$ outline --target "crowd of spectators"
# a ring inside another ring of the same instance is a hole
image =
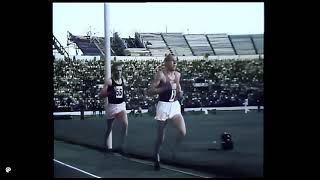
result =
[[[215,107],[242,106],[244,99],[249,98],[249,105],[257,105],[258,101],[263,104],[263,60],[259,59],[253,60],[236,60],[195,60],[193,61],[179,60],[177,69],[181,74],[181,85],[184,92],[184,99],[182,102],[185,108],[204,107]],[[80,101],[83,101],[86,110],[98,109],[103,109],[104,104],[104,100],[98,97],[99,92],[104,83],[104,61],[100,60],[79,60],[75,59],[67,61],[60,59],[54,60],[54,97],[55,111],[60,111],[67,108],[69,110],[74,111],[78,110]],[[124,65],[123,72],[124,76],[127,80],[129,85],[126,90],[128,102],[127,109],[136,109],[140,107],[147,109],[155,104],[157,97],[150,97],[146,96],[146,91],[150,84],[154,74],[162,65],[162,61],[152,59],[145,61],[135,60],[123,61]]]

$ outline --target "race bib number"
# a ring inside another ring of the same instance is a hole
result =
[[[175,100],[176,94],[176,83],[172,83],[174,84],[171,84],[172,88],[171,96],[169,100],[171,102]]]
[[[115,86],[116,98],[122,98],[123,96],[123,87],[121,86]]]
[[[169,100],[170,102],[174,101],[174,100],[176,96],[176,89],[172,89],[171,96]]]

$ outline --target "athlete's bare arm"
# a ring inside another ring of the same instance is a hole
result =
[[[179,72],[175,72],[175,75],[177,87],[177,96],[178,98],[182,98],[183,94],[183,92],[181,88],[180,81],[181,74]]]
[[[128,81],[124,78],[122,78],[123,82],[123,84],[125,87],[129,86]]]
[[[100,92],[99,96],[102,98],[104,98],[108,96],[107,89],[108,91],[108,86],[111,86],[112,85],[112,81],[110,77],[107,81],[107,82],[104,86]]]
[[[166,78],[165,77],[162,71],[159,71],[155,74],[154,79],[151,84],[150,87],[147,92],[150,96],[161,93],[163,90],[163,88],[158,88],[159,85],[162,79]]]

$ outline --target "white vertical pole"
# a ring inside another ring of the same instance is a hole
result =
[[[111,59],[110,42],[110,16],[109,5],[106,3],[104,3],[104,24],[105,42],[105,78],[105,82],[107,82],[107,79],[111,78]],[[107,138],[107,143],[108,147],[112,149],[112,132],[111,130],[108,140]],[[108,103],[107,101],[106,99],[106,103]]]

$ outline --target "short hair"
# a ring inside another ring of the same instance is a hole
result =
[[[111,69],[112,71],[116,70],[116,67],[121,66],[124,64],[121,62],[113,62],[112,65]]]
[[[170,54],[166,55],[166,57],[164,58],[164,62],[165,62],[171,59],[172,57],[174,60],[174,56],[171,54]]]

